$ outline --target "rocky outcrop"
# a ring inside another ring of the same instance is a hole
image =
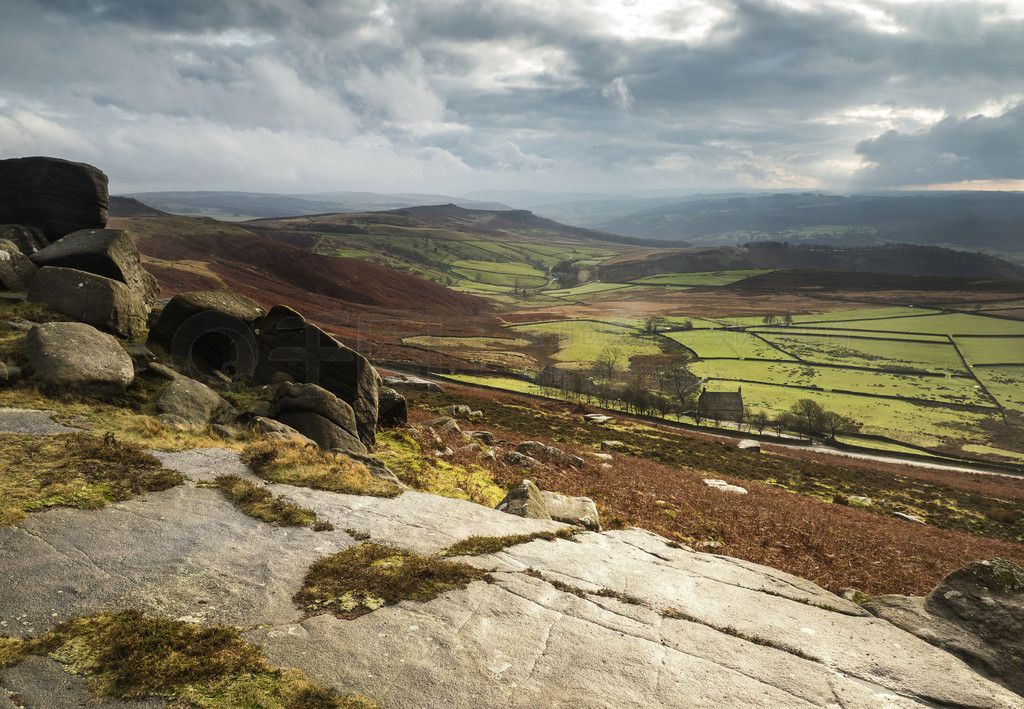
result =
[[[541,491],[548,514],[555,521],[583,527],[592,531],[601,531],[599,514],[595,504],[591,498],[585,497],[572,497],[549,491]]]
[[[194,291],[176,294],[165,306],[150,331],[148,341],[165,349],[175,361],[190,363],[202,371],[227,370],[230,375],[250,376],[255,367],[256,355],[255,340],[251,331],[252,324],[258,319],[265,316],[266,312],[258,303],[232,290],[223,289],[212,291]]]
[[[351,406],[355,415],[359,439],[365,446],[374,444],[378,413],[378,390],[381,379],[370,363],[361,355],[341,343],[318,327],[306,321],[299,313],[285,306],[275,306],[267,315],[254,323],[253,328],[258,348],[258,358],[254,375],[255,384],[268,384],[278,372],[285,373],[297,382],[317,384]]]
[[[548,512],[545,500],[540,490],[535,483],[527,479],[512,488],[508,493],[498,504],[495,509],[509,514],[532,519],[550,520],[551,516]]]
[[[936,707],[1019,709],[1021,697],[978,675],[960,660],[805,580],[742,560],[689,551],[641,529],[576,534],[572,539],[536,540],[463,561],[490,572],[491,578],[424,602],[408,601],[381,608],[354,621],[304,613],[291,599],[312,563],[355,544],[346,530],[371,534],[374,541],[429,556],[472,536],[496,537],[558,530],[557,523],[504,514],[466,501],[407,491],[393,499],[359,497],[270,483],[266,489],[314,511],[336,531],[275,527],[246,516],[214,489],[189,484],[109,506],[101,511],[56,508],[11,527],[0,527],[0,628],[14,637],[37,637],[61,622],[104,608],[134,608],[163,617],[248,628],[245,638],[262,646],[275,666],[298,667],[322,684],[394,707],[727,707],[731,709],[925,709]],[[163,463],[198,482],[224,474],[248,475],[237,454],[217,448],[158,454]],[[2,668],[5,689],[14,692],[25,686],[13,668]],[[78,706],[60,696],[43,706]]]
[[[32,281],[28,294],[28,301],[47,305],[58,312],[123,338],[134,339],[142,336],[145,331],[148,310],[142,299],[122,282],[76,269],[48,266],[41,269]]]
[[[951,573],[925,598],[890,595],[871,598],[862,604],[865,609],[928,642],[956,655],[987,676],[998,679],[1019,694],[1024,695],[1024,569],[1006,560],[994,559],[973,563]]]
[[[16,224],[40,229],[51,242],[80,229],[101,229],[106,226],[108,207],[108,180],[105,174],[93,166],[50,157],[26,157],[0,160],[0,224]]]
[[[408,407],[406,398],[393,388],[383,386],[378,389],[378,427],[387,428],[405,425],[408,421]]]
[[[150,307],[159,295],[159,286],[155,278],[142,268],[139,252],[127,231],[116,229],[86,229],[69,234],[31,256],[32,261],[39,266],[57,266],[77,269],[122,282],[132,290]]]
[[[27,291],[33,277],[38,269],[22,252],[17,244],[9,240],[0,238],[0,290],[13,291]]]
[[[266,439],[283,442],[295,442],[303,444],[316,445],[313,441],[295,429],[279,421],[273,419],[260,416],[253,416],[250,420],[250,425],[252,429]]]
[[[272,418],[282,420],[282,416],[298,413],[313,413],[325,419],[351,436],[357,436],[358,428],[353,408],[328,391],[315,384],[306,383],[283,382],[274,388],[270,414]]]
[[[30,255],[47,246],[49,243],[41,229],[17,224],[0,224],[0,239],[7,240],[15,244],[23,255]]]
[[[534,458],[545,457],[556,462],[571,465],[575,467],[580,467],[584,464],[584,460],[578,456],[567,453],[561,449],[535,441],[527,441],[517,445],[517,451],[523,454]]]
[[[233,422],[237,418],[237,413],[229,402],[204,384],[188,377],[178,375],[163,392],[157,402],[157,409],[162,413],[178,417],[188,423],[191,427],[202,428],[212,423],[221,424]]]
[[[411,376],[391,376],[384,378],[383,382],[386,386],[397,389],[408,389],[439,393],[443,390],[440,385],[433,381]]]
[[[326,450],[347,453],[366,454],[369,450],[360,440],[325,417],[311,412],[292,412],[278,415],[277,420],[293,428],[312,440],[320,447]]]
[[[26,337],[26,355],[30,365],[40,377],[43,388],[67,390],[102,399],[108,399],[122,393],[134,378],[132,360],[114,337],[83,323],[47,323],[31,328]]]

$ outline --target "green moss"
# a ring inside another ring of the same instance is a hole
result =
[[[317,448],[306,447],[296,443],[285,443],[270,441],[257,441],[246,446],[240,459],[257,475],[273,482],[354,495],[368,495],[380,497],[394,497],[402,493],[398,487],[375,477],[361,464],[344,457],[336,457]]]
[[[489,579],[487,572],[465,564],[426,557],[402,550],[373,543],[365,543],[314,563],[306,575],[303,586],[292,599],[308,613],[330,612],[341,618],[351,619],[385,606],[405,600],[428,601],[449,590],[463,588],[473,581]]]
[[[464,465],[457,462],[441,459],[424,451],[419,441],[405,431],[391,430],[378,433],[375,452],[396,474],[401,481],[414,489],[436,495],[457,499],[463,499],[494,508],[508,491],[495,482],[487,470],[478,465]]]
[[[26,654],[25,645],[25,641],[15,638],[9,638],[4,636],[0,636],[0,668],[16,664],[22,660]]]
[[[294,526],[311,527],[317,531],[329,531],[334,529],[330,523],[319,520],[315,512],[279,498],[275,498],[271,492],[235,475],[225,475],[216,477],[215,485],[225,496],[249,516],[276,526]]]
[[[334,692],[314,685],[298,670],[280,670],[269,665],[259,647],[246,643],[236,629],[221,626],[201,627],[181,622],[148,617],[133,610],[77,618],[63,623],[39,638],[23,643],[22,652],[49,656],[65,665],[68,671],[85,677],[89,691],[94,698],[140,699],[156,696],[203,709],[315,709],[364,708],[374,706],[359,697],[342,698]]]
[[[566,529],[554,531],[543,531],[529,534],[511,535],[499,537],[472,536],[458,542],[440,553],[441,556],[471,555],[479,555],[495,553],[507,547],[530,542],[539,539],[550,541],[557,539],[571,540],[579,531]]]
[[[83,433],[39,437],[16,434],[0,434],[0,468],[5,472],[0,478],[0,525],[13,525],[25,518],[25,514],[58,506],[66,506],[84,509],[100,509],[109,502],[126,500],[145,492],[163,490],[182,483],[184,479],[180,473],[164,468],[158,459],[142,450],[138,444],[119,440],[110,432],[103,438]]]

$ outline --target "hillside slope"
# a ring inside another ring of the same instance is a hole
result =
[[[776,241],[743,246],[696,249],[663,250],[624,255],[602,264],[601,273],[606,280],[625,281],[649,275],[723,270],[768,269],[807,269],[837,271],[853,271],[924,276],[943,276],[1024,279],[1024,268],[996,257],[936,247],[905,244],[889,244],[884,246],[840,249],[824,246],[806,245],[794,248]]]
[[[603,221],[598,228],[638,237],[680,240],[703,246],[728,245],[763,239],[850,245],[856,244],[911,243],[956,246],[1021,257],[1022,224],[1024,220],[1024,194],[1005,192],[943,192],[918,194],[866,195],[784,194],[724,197],[682,201]]]
[[[260,237],[240,227],[208,219],[169,216],[110,219],[110,227],[126,229],[134,236],[148,268],[160,281],[165,296],[192,289],[230,287],[265,304],[284,303],[322,319],[333,313],[340,322],[345,314],[374,310],[401,311],[427,311],[442,317],[462,316],[491,309],[485,301],[412,276],[354,259],[337,258],[315,254],[285,243]]]

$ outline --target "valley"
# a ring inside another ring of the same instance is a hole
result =
[[[312,274],[332,272],[333,289],[349,288],[332,302],[328,285],[309,287],[320,276],[296,276],[290,283],[302,307],[380,364],[399,370],[444,375],[451,380],[666,418],[701,430],[738,426],[751,435],[782,435],[779,423],[800,400],[809,399],[843,418],[835,430],[817,432],[841,444],[953,460],[965,459],[1017,466],[1024,461],[1024,281],[1013,280],[1020,268],[994,258],[912,246],[842,250],[771,246],[678,249],[561,224],[521,211],[472,210],[447,205],[376,212],[261,219],[233,225],[166,215],[115,219],[139,235],[140,249],[158,270],[175,243],[183,290],[201,276],[197,269],[186,269],[181,259],[190,248],[198,260],[208,245],[194,233],[217,229],[214,271],[225,273],[224,283],[258,299],[264,280],[254,278],[253,253],[265,253],[266,278],[278,278],[284,263],[301,262]],[[736,417],[694,416],[696,390],[674,395],[664,376],[667,369],[681,363],[710,392],[742,392],[744,410]],[[374,265],[409,275],[408,285],[383,269],[372,298],[350,286],[374,273]],[[544,384],[539,375],[547,368],[573,374],[577,386]],[[228,266],[235,247],[245,249],[246,265]],[[947,275],[956,260],[970,276]],[[445,287],[427,296],[426,280]],[[830,271],[809,267],[813,264],[848,268]],[[623,402],[625,389],[643,394]],[[309,298],[309,289],[329,296]]]

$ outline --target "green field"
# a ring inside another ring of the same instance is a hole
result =
[[[1006,408],[1020,412],[1024,412],[1024,365],[1016,365],[1014,366],[978,366],[974,367],[974,373],[992,395]]]
[[[741,331],[693,329],[694,330],[665,333],[665,336],[681,344],[695,352],[699,357],[749,359],[774,359],[793,360],[790,356],[765,342],[755,335]]]
[[[818,363],[884,369],[896,367],[906,367],[933,373],[942,372],[960,376],[971,376],[951,342],[911,342],[907,341],[859,338],[837,332],[829,335],[786,335],[771,333],[763,333],[764,338],[804,361]]]
[[[523,288],[534,288],[543,286],[547,283],[548,277],[546,273],[523,263],[506,263],[472,260],[460,260],[452,263],[449,270],[460,277],[470,281],[500,286]]]
[[[593,282],[569,288],[544,291],[544,295],[559,298],[576,298],[580,296],[616,290],[621,290],[633,288],[630,284]]]
[[[434,348],[457,349],[465,348],[482,349],[486,348],[493,349],[504,349],[524,347],[531,345],[529,341],[522,339],[486,337],[457,337],[435,336],[416,336],[404,338],[401,342],[427,348]]]
[[[844,329],[859,329],[883,332],[915,332],[946,335],[1024,335],[1024,321],[1016,321],[963,313],[944,314],[907,318],[896,318],[881,320],[862,320],[854,322],[835,322],[832,327]]]
[[[1024,338],[1008,338],[956,337],[955,341],[968,363],[972,365],[995,364],[1024,364]]]
[[[701,286],[724,286],[754,276],[773,272],[769,270],[737,270],[735,271],[723,271],[688,273],[676,273],[662,274],[635,279],[633,283],[648,285]]]
[[[755,332],[767,337],[772,335],[789,336],[799,336],[804,335],[825,338],[841,338],[852,337],[875,338],[893,341],[924,341],[950,345],[949,337],[945,335],[890,332],[854,331],[833,326],[831,325],[818,327],[803,326],[797,327],[747,327],[748,331]]]
[[[827,323],[839,321],[848,321],[925,315],[933,313],[937,313],[941,311],[917,308],[901,307],[887,307],[883,308],[869,308],[853,310],[844,310],[794,315],[793,323],[814,323],[818,322]]]
[[[861,425],[862,433],[885,436],[908,443],[928,447],[941,447],[950,438],[963,440],[966,431],[975,430],[980,431],[982,422],[999,419],[995,409],[991,413],[959,410],[940,406],[921,406],[911,401],[885,400],[870,397],[830,392],[810,392],[788,387],[783,384],[765,384],[743,383],[742,390],[744,401],[752,411],[762,410],[773,414],[784,412],[799,399],[811,398],[827,409],[842,413]],[[725,391],[736,385],[731,381],[715,385]],[[985,452],[1002,452],[983,446]]]
[[[871,396],[900,397],[950,403],[989,406],[995,405],[977,386],[975,380],[965,377],[930,377],[907,374],[824,367],[794,363],[747,360],[710,360],[694,363],[693,372],[709,379],[740,380],[767,383],[783,382],[790,387],[816,387],[823,391],[841,390]],[[805,392],[803,396],[817,396],[816,392]]]
[[[663,341],[659,338],[643,336],[636,330],[606,323],[584,320],[574,320],[511,326],[509,330],[538,337],[546,336],[557,338],[558,351],[553,358],[560,362],[569,363],[582,367],[591,365],[605,348],[614,347],[620,348],[625,358],[633,355],[658,354],[663,351]]]

